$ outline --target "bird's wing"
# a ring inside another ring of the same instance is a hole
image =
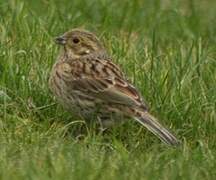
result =
[[[78,91],[83,91],[82,92],[109,103],[113,103],[122,104],[133,107],[139,107],[147,109],[146,105],[143,103],[142,98],[137,90],[126,80],[125,80],[121,71],[117,66],[110,61],[98,60],[94,58],[87,62],[77,61],[69,65],[74,68],[70,71],[73,76],[73,80],[69,82],[71,89]]]
[[[131,85],[121,79],[115,78],[111,79],[107,78],[93,78],[95,79],[89,78],[81,78],[83,79],[78,79],[71,82],[71,86],[73,90],[80,91],[92,96],[96,98],[98,98],[106,102],[111,103],[122,104],[133,107],[142,107],[146,109],[148,107],[144,107],[143,104],[142,100],[139,94],[135,88]]]

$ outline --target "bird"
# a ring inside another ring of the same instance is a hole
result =
[[[135,120],[145,127],[155,135],[163,142],[170,146],[176,146],[180,144],[180,142],[174,134],[173,134],[159,122],[157,118],[150,114],[147,106],[139,92],[132,83],[130,83],[126,76],[122,71],[119,66],[114,63],[112,58],[107,51],[105,47],[98,37],[93,33],[84,29],[77,28],[66,32],[62,35],[55,38],[55,42],[62,47],[59,54],[52,68],[49,79],[49,86],[52,92],[61,105],[73,114],[77,115],[87,121],[90,119],[100,122],[103,127],[108,127],[113,126],[122,119],[126,119],[130,118]]]

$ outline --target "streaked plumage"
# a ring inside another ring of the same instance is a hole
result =
[[[86,119],[93,117],[99,119],[102,123],[106,125],[123,118],[132,117],[143,125],[167,144],[172,145],[177,145],[179,142],[167,129],[160,125],[156,118],[149,114],[147,107],[143,101],[141,96],[134,86],[129,83],[118,66],[114,64],[97,37],[93,34],[84,30],[74,29],[60,37],[56,38],[57,43],[63,45],[64,48],[52,70],[49,82],[52,91],[63,106],[73,113],[74,113]]]

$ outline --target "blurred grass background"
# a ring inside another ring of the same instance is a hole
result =
[[[216,10],[216,1],[212,0],[203,1],[199,0],[136,0],[132,1],[90,0],[66,0],[58,1],[40,0],[36,1],[30,0],[0,0],[0,179],[161,179],[216,179],[216,173],[216,132]],[[110,130],[107,134],[101,135],[92,127],[87,127],[82,121],[65,112],[61,106],[56,104],[48,88],[47,83],[50,69],[55,61],[59,48],[53,43],[53,38],[74,27],[85,28],[96,33],[103,41],[114,61],[120,65],[143,94],[152,112],[176,133],[183,143],[181,148],[175,149],[169,148],[135,122],[131,121]]]

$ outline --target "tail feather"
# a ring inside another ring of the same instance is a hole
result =
[[[149,130],[155,135],[159,138],[164,142],[169,145],[174,146],[176,146],[180,144],[180,142],[169,130],[164,127],[158,122],[156,118],[147,112],[142,112],[140,117],[135,117],[135,119]]]

